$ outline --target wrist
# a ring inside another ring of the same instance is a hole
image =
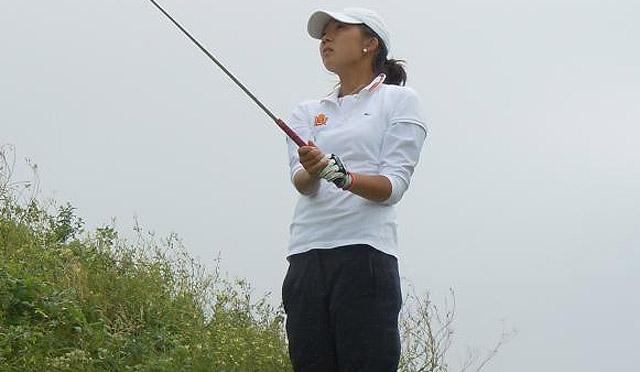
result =
[[[347,172],[348,179],[348,183],[343,187],[343,190],[350,191],[351,191],[356,183],[357,178],[356,174],[351,172]]]

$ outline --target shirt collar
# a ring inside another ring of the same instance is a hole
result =
[[[381,73],[375,77],[372,81],[357,94],[366,93],[372,93],[384,82],[386,78],[386,74]],[[339,85],[337,88],[325,97],[321,99],[321,102],[327,101],[332,102],[337,104],[338,100],[339,89]]]

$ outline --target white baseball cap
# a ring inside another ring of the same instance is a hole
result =
[[[354,7],[349,7],[340,12],[336,12],[319,10],[313,13],[308,20],[307,29],[310,36],[316,39],[321,39],[326,25],[333,19],[348,24],[364,24],[373,30],[380,38],[390,53],[391,48],[388,28],[380,16],[374,11],[362,8]]]

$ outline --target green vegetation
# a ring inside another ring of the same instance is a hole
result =
[[[269,305],[266,298],[253,300],[249,284],[241,280],[229,281],[217,273],[207,275],[201,266],[187,255],[176,236],[161,240],[138,231],[137,242],[126,242],[110,225],[85,233],[83,223],[70,205],[45,208],[34,200],[19,202],[16,190],[6,179],[0,185],[0,371],[291,371],[284,336],[282,310]]]

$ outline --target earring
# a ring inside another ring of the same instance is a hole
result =
[[[367,54],[368,51],[367,48],[364,48],[363,50],[363,54]]]

